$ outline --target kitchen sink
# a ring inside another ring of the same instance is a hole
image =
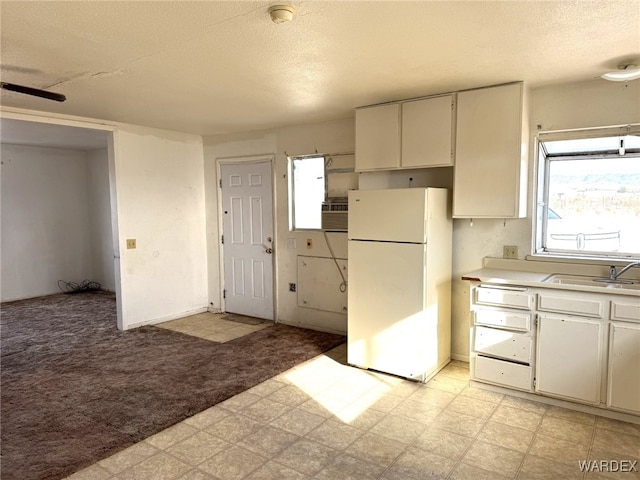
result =
[[[572,285],[598,287],[612,289],[621,289],[640,290],[640,282],[623,279],[619,279],[618,281],[602,281],[604,277],[598,277],[578,275],[562,274],[551,274],[542,281],[545,283]]]

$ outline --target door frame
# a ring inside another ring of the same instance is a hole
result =
[[[46,124],[66,126],[81,129],[101,130],[106,132],[107,136],[108,177],[110,199],[114,279],[116,302],[116,325],[119,330],[127,330],[129,327],[123,311],[123,294],[121,280],[121,273],[118,206],[116,166],[118,154],[118,136],[119,128],[117,123],[111,121],[94,119],[61,114],[29,110],[11,107],[1,107],[0,112],[0,118],[19,120],[39,124]]]
[[[278,228],[276,210],[277,212],[276,193],[275,153],[258,155],[230,157],[220,157],[216,158],[216,165],[217,215],[219,255],[218,257],[219,271],[219,292],[221,308],[222,312],[226,312],[226,302],[224,297],[225,281],[224,256],[224,245],[220,241],[223,230],[222,190],[221,181],[221,165],[238,164],[264,163],[269,162],[271,171],[271,187],[273,237],[272,274],[273,294],[272,292],[273,315],[274,323],[278,323],[277,310],[277,302],[278,298],[277,291],[277,276],[276,272],[278,249],[276,248],[277,242],[277,232]]]

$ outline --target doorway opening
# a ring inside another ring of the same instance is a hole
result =
[[[58,123],[48,123],[49,119],[4,117],[0,119],[2,158],[2,239],[1,296],[3,302],[50,295],[64,291],[69,284],[94,286],[99,283],[101,289],[116,293],[117,325],[122,330],[120,299],[119,259],[117,253],[117,218],[115,206],[113,128],[100,125],[81,127],[62,120]]]

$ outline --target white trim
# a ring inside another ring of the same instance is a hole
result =
[[[117,124],[113,122],[67,115],[8,107],[0,107],[0,118],[27,121],[35,123],[59,125],[84,129],[103,130],[111,133],[107,139],[110,199],[111,204],[112,238],[113,245],[115,294],[116,294],[117,328],[124,331],[128,327],[123,316],[120,261],[118,220],[116,175],[115,168],[118,145],[117,135],[119,130]]]
[[[515,390],[504,387],[482,383],[474,380],[470,380],[469,385],[484,390],[490,391],[537,402],[549,405],[561,407],[581,412],[617,420],[640,425],[640,415],[637,415],[611,410],[605,407],[586,405],[544,396],[538,394]]]
[[[594,127],[579,129],[554,130],[550,131],[540,131],[536,133],[536,137],[545,142],[556,140],[567,140],[615,136],[620,136],[632,134],[640,134],[640,124],[629,124],[625,125],[608,126],[598,127]]]
[[[455,360],[467,363],[471,362],[470,361],[470,357],[469,355],[465,355],[452,353],[451,356],[451,360]]]
[[[207,307],[202,307],[195,309],[186,311],[181,313],[173,314],[153,319],[146,320],[139,322],[127,325],[125,330],[128,330],[136,328],[147,325],[153,325],[194,315],[207,312]]]
[[[4,118],[50,124],[101,130],[113,131],[118,128],[118,124],[114,122],[68,115],[58,114],[47,112],[20,109],[9,107],[2,107],[0,110],[0,118]]]

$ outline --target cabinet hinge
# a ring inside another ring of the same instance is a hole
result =
[[[219,188],[222,188],[222,179],[219,179]]]
[[[532,382],[533,384],[534,389],[536,386],[536,378],[533,378],[533,382]]]
[[[222,233],[221,238],[221,244],[224,244],[224,236]]]
[[[223,289],[223,299],[226,299],[226,289]]]
[[[537,313],[534,317],[534,325],[537,327],[539,323],[539,318]]]

